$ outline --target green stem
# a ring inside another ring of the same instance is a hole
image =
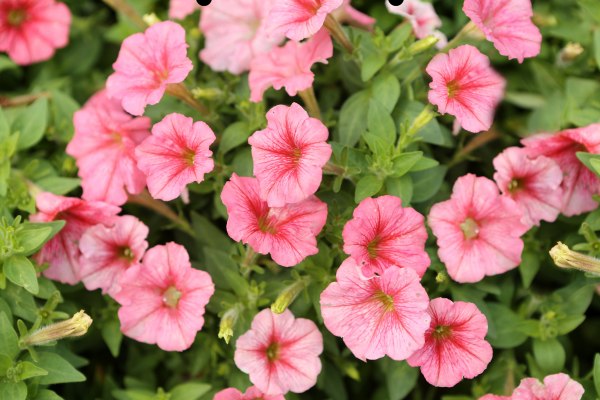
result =
[[[325,28],[329,31],[333,38],[350,54],[354,53],[354,48],[348,37],[338,21],[330,13],[326,18],[324,24]]]
[[[299,92],[298,94],[302,99],[307,109],[309,115],[314,118],[321,120],[321,114],[319,105],[317,100],[312,86],[307,89]]]
[[[455,47],[468,35],[479,28],[471,21],[465,25],[444,48],[441,49],[440,52],[444,53]]]
[[[181,229],[193,237],[195,237],[195,233],[191,227],[188,221],[182,218],[163,202],[152,198],[150,194],[146,189],[142,193],[135,195],[129,194],[128,203],[140,205],[154,211],[173,222]]]
[[[145,30],[148,26],[141,15],[125,0],[103,0],[105,3],[118,13],[121,13],[128,17],[140,30]]]

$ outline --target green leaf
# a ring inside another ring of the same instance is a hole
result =
[[[581,6],[586,15],[590,16],[600,23],[600,3],[596,0],[578,0],[579,5]]]
[[[368,91],[359,91],[348,98],[342,107],[340,112],[338,128],[335,132],[334,137],[336,141],[349,147],[353,147],[358,141],[362,134],[367,128],[367,124],[370,94]]]
[[[243,297],[247,296],[249,290],[248,283],[240,274],[238,265],[233,260],[229,254],[214,248],[207,247],[203,248],[206,259],[206,267],[217,287],[218,288],[231,289],[238,295]]]
[[[40,352],[38,352],[38,359],[37,366],[48,371],[48,375],[44,376],[40,378],[40,384],[47,385],[62,383],[77,382],[82,382],[86,380],[86,377],[76,369],[66,360],[57,354],[50,352]]]
[[[36,182],[37,185],[44,190],[58,195],[64,195],[79,187],[82,181],[78,178],[72,178],[56,176],[50,176],[37,181]]]
[[[410,171],[413,172],[421,171],[425,170],[430,169],[439,165],[438,161],[434,159],[426,157],[422,157],[418,159],[418,160],[413,166]]]
[[[197,400],[210,390],[211,386],[205,383],[193,382],[188,382],[178,385],[170,391],[171,395],[170,400]]]
[[[13,255],[13,256],[4,261],[4,273],[7,279],[15,284],[24,288],[29,292],[33,294],[38,294],[39,289],[35,267],[27,257],[20,255]]]
[[[406,41],[410,36],[412,32],[412,26],[409,24],[400,24],[388,35],[387,39],[388,45],[387,49],[390,53],[398,50],[404,45]]]
[[[13,362],[12,358],[7,356],[8,355],[0,354],[0,377],[4,376],[9,368],[13,367]]]
[[[0,295],[9,305],[14,315],[30,322],[34,322],[38,316],[38,309],[32,296],[28,293],[23,288],[8,282],[6,287],[4,290],[0,290]]]
[[[413,181],[413,197],[412,201],[416,203],[425,201],[437,194],[443,182],[447,170],[446,166],[441,165],[425,171],[410,173]]]
[[[114,358],[118,357],[123,336],[120,330],[120,325],[118,320],[114,319],[112,320],[104,321],[101,330],[101,334],[111,353]]]
[[[413,193],[413,185],[412,178],[408,175],[404,175],[403,177],[397,178],[388,177],[385,182],[387,193],[398,197],[402,200],[402,205],[405,207],[409,205],[412,199]]]
[[[551,374],[560,372],[563,369],[566,357],[565,350],[557,339],[539,340],[541,339],[533,339],[533,351],[534,359],[542,370],[547,374]]]
[[[570,315],[572,316],[567,316],[563,318],[559,318],[557,321],[558,327],[558,335],[564,335],[572,331],[584,322],[586,318],[585,315]]]
[[[19,254],[26,256],[28,256],[36,252],[44,243],[50,239],[54,229],[49,225],[42,223],[31,223],[27,222],[21,225],[21,229],[17,232],[16,237],[20,246],[23,246],[23,251]]]
[[[63,398],[61,397],[53,391],[47,389],[43,389],[38,391],[37,395],[35,396],[33,400],[63,400]]]
[[[222,250],[228,250],[233,246],[233,242],[228,236],[224,234],[222,230],[213,225],[211,221],[202,215],[192,211],[191,216],[192,227],[196,235],[197,241],[201,246],[210,247]]]
[[[379,101],[387,111],[391,113],[394,109],[400,96],[401,91],[401,87],[397,77],[389,73],[383,73],[373,79],[371,89],[370,87],[371,97]]]
[[[369,108],[367,122],[367,126],[370,133],[375,135],[383,140],[389,148],[394,146],[396,139],[396,129],[391,115],[379,101],[375,99],[371,99],[369,103]]]
[[[45,370],[28,361],[24,361],[17,364],[20,369],[19,379],[24,380],[35,377],[40,376],[44,376],[49,373]]]
[[[13,69],[17,69],[18,65],[13,62],[10,58],[3,54],[1,55],[0,56],[0,72],[4,70]]]
[[[17,334],[12,325],[11,321],[9,321],[5,313],[1,311],[0,316],[0,354],[3,354],[13,359],[19,354],[18,338]]]
[[[249,127],[247,123],[243,121],[238,121],[228,126],[223,133],[220,141],[218,150],[221,154],[225,154],[232,149],[242,144],[246,143],[251,133]]]
[[[27,385],[23,382],[0,382],[0,399],[13,400],[25,400],[27,397]]]
[[[423,154],[421,151],[405,152],[394,158],[393,163],[393,173],[389,176],[394,177],[399,177],[403,176],[413,169],[415,165],[418,161],[422,159]]]
[[[370,175],[365,176],[358,181],[356,185],[355,196],[355,202],[358,203],[364,199],[372,196],[378,193],[381,189],[383,185],[383,182],[380,178]]]
[[[80,105],[71,97],[64,93],[54,90],[51,94],[51,100],[50,107],[51,111],[54,136],[56,136],[61,142],[66,143],[73,137],[74,132],[73,117],[75,112],[80,109]]]
[[[16,118],[12,125],[12,132],[19,132],[19,137],[17,147],[20,151],[31,147],[38,143],[42,138],[47,126],[48,112],[48,100],[45,98],[40,98],[22,111]]]
[[[577,152],[576,155],[579,160],[591,171],[595,174],[600,177],[600,155],[583,152]]]
[[[530,287],[532,282],[540,268],[540,262],[539,255],[534,252],[526,250],[522,255],[521,263],[519,266],[519,270],[523,284],[526,289]]]
[[[387,365],[385,369],[385,373],[386,385],[389,397],[389,400],[400,400],[405,398],[412,390],[416,384],[419,376],[418,369],[410,367],[405,361],[399,362],[395,362],[391,360],[387,360]]]
[[[594,50],[594,54],[597,68],[600,70],[600,29],[595,29],[597,30],[594,30],[593,38]]]
[[[7,138],[10,134],[10,125],[1,107],[0,108],[0,140],[3,140]]]
[[[594,358],[593,375],[593,379],[596,391],[596,395],[600,398],[600,354],[598,353],[597,352]]]
[[[358,48],[358,53],[361,64],[361,78],[363,82],[369,81],[386,63],[388,55],[387,51],[377,46],[375,42],[376,36],[363,31],[355,31],[356,35],[360,37],[360,45]]]
[[[488,309],[491,317],[496,325],[496,329],[493,335],[488,335],[488,341],[496,348],[507,349],[517,347],[526,341],[528,336],[518,329],[522,323],[522,319],[508,307],[498,303],[488,303]]]

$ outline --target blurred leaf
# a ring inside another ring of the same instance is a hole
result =
[[[249,291],[248,282],[240,275],[238,265],[234,262],[229,254],[220,250],[213,248],[205,247],[204,250],[206,258],[206,267],[212,278],[215,283],[216,287],[226,289],[232,289],[237,295],[245,297]]]
[[[389,396],[389,400],[402,400],[412,391],[416,384],[419,376],[419,372],[417,368],[410,367],[405,361],[398,362],[386,359],[387,363],[385,370],[385,375],[386,385]]]
[[[584,12],[588,15],[592,17],[598,22],[600,23],[600,3],[596,0],[577,0],[577,1],[582,8]]]
[[[526,341],[528,336],[519,330],[522,320],[519,316],[506,306],[496,303],[488,303],[488,307],[491,317],[496,325],[496,329],[494,335],[488,335],[488,340],[495,348],[506,349],[517,347]]]
[[[9,57],[1,53],[0,58],[0,72],[4,70],[13,69],[17,69],[18,67]]]
[[[523,284],[524,288],[529,288],[538,271],[540,267],[540,260],[538,254],[527,250],[523,252],[521,262],[519,266],[519,270]]]
[[[21,111],[12,125],[12,132],[19,132],[19,137],[17,147],[20,151],[31,147],[38,143],[42,138],[47,126],[48,112],[48,100],[45,98],[40,98],[26,108]]]
[[[229,250],[233,245],[233,241],[205,217],[193,211],[191,215],[192,228],[196,234],[197,242],[203,246],[210,247],[222,250]]]
[[[375,99],[390,113],[394,110],[400,96],[401,88],[398,78],[389,73],[383,73],[372,79],[372,84],[370,89],[371,97]]]
[[[16,285],[23,287],[29,292],[33,294],[37,294],[39,289],[35,267],[27,257],[20,255],[13,255],[13,256],[4,261],[4,273],[8,279]]]
[[[123,334],[121,333],[119,320],[115,319],[111,319],[109,320],[103,321],[102,325],[101,332],[102,337],[107,345],[113,357],[118,357],[120,350]]]
[[[28,361],[24,361],[17,364],[20,371],[19,378],[20,380],[24,380],[29,379],[34,377],[43,376],[47,375],[47,371],[43,369],[38,367],[34,364]]]
[[[53,391],[45,389],[43,389],[38,391],[37,395],[35,396],[33,400],[63,400],[63,398],[61,397]]]
[[[27,397],[27,385],[23,382],[0,382],[0,399],[11,400],[25,400]]]
[[[415,203],[426,201],[435,195],[439,190],[443,182],[447,170],[446,166],[441,165],[424,171],[410,173],[413,181],[413,196],[412,201]]]
[[[182,384],[178,385],[170,391],[170,400],[197,400],[210,390],[211,386],[205,383],[193,382],[187,382]]]
[[[596,391],[596,395],[600,397],[600,354],[598,353],[597,352],[594,358],[593,375],[593,379]]]
[[[399,177],[403,176],[413,169],[417,162],[423,158],[423,153],[420,151],[414,151],[410,152],[406,152],[394,158],[393,163],[393,173],[389,176],[395,177]]]
[[[387,193],[398,197],[402,200],[402,205],[405,207],[409,205],[412,199],[413,191],[413,184],[412,179],[409,175],[405,175],[399,178],[394,178],[388,177],[385,182]]]
[[[20,352],[18,344],[18,336],[11,323],[4,312],[0,312],[0,353],[5,355],[12,359],[14,359]]]
[[[541,369],[547,374],[552,374],[560,372],[563,369],[566,357],[565,350],[557,339],[539,340],[541,339],[533,339],[533,353],[535,360]]]
[[[370,96],[369,91],[359,91],[348,98],[341,108],[338,125],[338,127],[334,133],[334,139],[342,144],[352,147],[357,143],[362,134],[367,128],[368,113]]]
[[[383,181],[376,176],[368,175],[360,179],[357,183],[355,193],[355,202],[357,203],[361,202],[365,198],[373,196],[379,192],[383,185]]]
[[[375,99],[371,99],[369,103],[369,108],[367,122],[367,126],[370,133],[383,140],[386,145],[388,150],[394,146],[396,138],[396,131],[393,120],[389,113],[379,101]]]
[[[59,91],[51,91],[51,101],[50,106],[54,136],[58,138],[61,142],[66,143],[73,137],[74,132],[73,117],[75,112],[81,107],[76,101],[66,94]]]
[[[248,138],[252,132],[250,132],[249,128],[247,123],[243,121],[239,121],[234,123],[230,125],[225,129],[223,133],[219,144],[218,151],[222,154],[224,154],[236,147],[247,142]]]
[[[74,368],[67,360],[55,353],[38,351],[38,359],[37,366],[48,371],[48,375],[44,376],[40,378],[40,383],[46,385],[61,383],[76,382],[82,382],[86,380],[85,376]]]
[[[596,29],[595,31],[594,29],[594,53],[597,69],[600,70],[600,29]]]

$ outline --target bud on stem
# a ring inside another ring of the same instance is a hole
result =
[[[82,309],[71,318],[67,320],[51,324],[41,328],[23,338],[21,343],[25,346],[31,346],[42,345],[54,341],[69,337],[76,337],[81,336],[87,333],[89,327],[92,323],[92,319]]]
[[[571,250],[565,244],[558,242],[549,252],[555,264],[562,268],[571,269],[575,269],[600,276],[600,260]]]
[[[310,281],[310,277],[305,277],[284,288],[275,301],[271,306],[271,310],[276,314],[280,314],[284,312],[304,289],[309,285]]]
[[[218,338],[222,338],[228,345],[230,340],[233,335],[233,330],[236,324],[242,307],[240,304],[236,304],[236,305],[226,311],[224,315],[222,316],[219,329]]]

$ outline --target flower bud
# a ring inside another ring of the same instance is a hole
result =
[[[75,314],[70,319],[45,326],[23,338],[23,344],[27,346],[32,346],[39,345],[69,337],[74,337],[81,336],[87,333],[89,327],[92,323],[92,318],[82,310]]]
[[[575,269],[597,275],[600,275],[600,260],[571,250],[570,251],[569,247],[560,242],[558,242],[549,252],[555,264],[562,268],[571,269]]]
[[[218,338],[222,338],[228,345],[230,340],[233,335],[233,330],[237,322],[239,316],[240,306],[236,305],[226,311],[224,315],[222,316],[219,329]]]
[[[149,14],[145,14],[142,18],[145,23],[149,26],[151,26],[161,21],[154,12]]]
[[[295,282],[291,285],[283,289],[282,291],[275,301],[271,306],[271,310],[276,314],[280,314],[283,313],[306,287],[310,281],[310,278],[306,277]]]
[[[409,46],[408,51],[412,56],[414,56],[426,51],[435,46],[439,40],[439,38],[433,35],[428,36],[415,42]]]

